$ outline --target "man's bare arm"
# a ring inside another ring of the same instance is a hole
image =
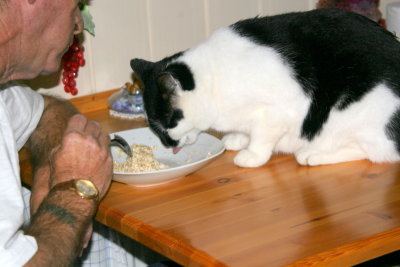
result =
[[[43,201],[38,210],[34,215],[31,221],[31,225],[27,234],[35,237],[38,245],[38,250],[26,266],[70,266],[74,259],[78,257],[83,245],[83,239],[87,230],[92,222],[97,206],[93,200],[80,199],[74,192],[66,190],[58,190],[64,183],[60,183],[52,188],[50,192]]]
[[[62,101],[50,99],[46,101],[46,108],[38,127],[29,141],[27,146],[33,156],[34,172],[34,184],[32,188],[32,197],[31,201],[34,214],[27,234],[34,236],[38,244],[39,250],[26,266],[50,266],[55,263],[59,266],[69,265],[78,255],[82,248],[84,237],[88,235],[93,217],[98,205],[92,200],[81,199],[78,195],[69,190],[62,190],[64,184],[70,180],[79,178],[91,180],[100,191],[100,198],[104,196],[110,184],[112,175],[112,160],[109,147],[109,136],[102,131],[99,124],[93,121],[89,121],[82,115],[73,115],[78,112],[69,106],[69,104]]]
[[[71,104],[68,101],[44,95],[44,111],[37,127],[27,142],[26,146],[31,153],[32,166],[36,169],[48,165],[48,160],[52,149],[60,145],[63,136],[70,118],[74,115],[80,112]]]
[[[29,151],[31,155],[31,159],[33,170],[33,179],[31,201],[30,209],[32,214],[36,211],[40,203],[49,191],[49,183],[50,167],[49,162],[50,154],[54,149],[60,145],[69,120],[75,114],[79,113],[73,105],[64,100],[43,95],[45,104],[43,113],[38,125],[25,146]]]

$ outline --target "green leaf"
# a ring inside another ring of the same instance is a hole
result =
[[[92,15],[91,15],[89,10],[89,6],[85,4],[81,8],[81,12],[84,24],[84,29],[92,35],[95,36],[95,30],[94,32],[95,25],[93,21]]]

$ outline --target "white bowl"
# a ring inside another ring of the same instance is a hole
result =
[[[222,141],[215,137],[205,133],[201,133],[194,144],[184,146],[178,153],[173,154],[172,149],[164,147],[157,136],[148,128],[140,128],[125,131],[117,132],[110,134],[111,139],[116,134],[123,137],[130,145],[135,144],[141,144],[155,147],[153,154],[156,160],[162,163],[166,164],[171,167],[155,171],[141,172],[114,172],[113,179],[116,181],[135,186],[150,186],[169,182],[194,172],[204,166],[219,155],[223,153],[225,149]],[[115,161],[122,163],[126,160],[126,156],[118,147],[112,147],[112,153]]]

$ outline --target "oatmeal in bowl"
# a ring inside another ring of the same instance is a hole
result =
[[[172,181],[190,174],[202,168],[224,152],[225,148],[221,140],[213,136],[206,133],[200,134],[194,144],[184,146],[177,154],[173,153],[173,149],[164,147],[156,135],[147,127],[113,133],[109,136],[112,138],[114,134],[122,136],[128,142],[132,149],[133,157],[128,157],[119,147],[112,147],[112,151],[114,162],[114,171],[113,180],[135,186],[148,186],[160,184]]]

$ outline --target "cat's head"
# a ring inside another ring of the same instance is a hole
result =
[[[158,62],[151,62],[141,59],[132,59],[130,63],[135,75],[137,75],[143,84],[143,100],[149,125],[152,130],[160,139],[164,146],[176,148],[192,142],[196,139],[199,131],[195,130],[192,126],[185,122],[183,110],[178,105],[178,99],[181,92],[194,89],[194,83],[193,76],[187,65],[182,62],[177,61],[171,62],[171,57]]]

